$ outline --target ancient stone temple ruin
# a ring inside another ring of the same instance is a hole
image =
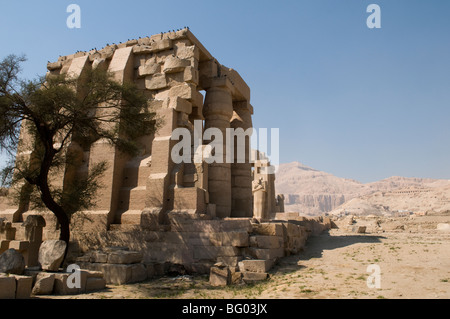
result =
[[[212,127],[220,129],[225,137],[226,128],[251,128],[254,109],[250,103],[250,89],[238,72],[219,63],[187,28],[176,32],[163,33],[118,44],[109,45],[100,50],[93,50],[60,57],[57,61],[47,65],[49,74],[68,74],[83,81],[83,73],[92,68],[103,68],[112,73],[118,82],[134,82],[147,95],[149,108],[156,113],[161,125],[154,135],[140,137],[141,155],[132,158],[125,156],[107,142],[100,140],[84,149],[74,142],[69,146],[79,154],[79,164],[72,176],[57,176],[61,183],[67,178],[82,178],[93,164],[103,161],[107,163],[107,170],[101,178],[102,185],[96,206],[91,210],[77,213],[72,217],[72,240],[69,257],[83,267],[103,272],[109,283],[120,283],[142,280],[154,274],[161,274],[175,267],[188,272],[209,273],[220,282],[221,278],[227,282],[242,275],[247,281],[267,277],[267,271],[277,259],[300,250],[309,234],[320,231],[329,225],[323,219],[309,220],[290,214],[290,221],[283,220],[284,196],[275,194],[274,175],[261,173],[261,167],[270,166],[270,162],[260,152],[253,163],[248,156],[244,163],[174,163],[171,157],[172,148],[178,141],[171,138],[175,128],[186,128],[192,132],[196,122],[202,124],[201,131]],[[41,215],[46,219],[42,240],[58,238],[58,225],[50,212],[28,211],[23,204],[19,209],[13,206],[5,208],[0,214],[19,230],[29,215]],[[123,259],[110,257],[118,252],[123,252]],[[250,144],[247,136],[245,146],[248,154]],[[26,139],[27,132],[22,130],[22,138]],[[18,156],[24,157],[19,148]]]

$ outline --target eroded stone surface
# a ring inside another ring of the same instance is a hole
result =
[[[45,240],[41,245],[39,251],[39,257],[38,259],[42,269],[49,271],[58,271],[59,268],[63,260],[65,252],[67,246],[66,242],[59,240]]]
[[[0,255],[0,273],[16,274],[20,275],[23,274],[25,267],[25,263],[24,258],[21,253],[14,249],[9,249]]]

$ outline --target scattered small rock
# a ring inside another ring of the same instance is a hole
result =
[[[358,226],[356,230],[356,233],[366,233],[366,231],[367,227],[365,226]]]
[[[442,231],[450,232],[450,224],[446,223],[439,223],[437,226],[437,230]]]
[[[225,266],[225,268],[222,265],[218,266],[214,266],[210,268],[210,276],[209,280],[211,285],[214,286],[226,286],[230,284],[231,282],[231,273],[229,268]],[[216,263],[219,264],[223,264],[221,263]]]
[[[54,285],[55,277],[55,275],[50,273],[42,273],[44,272],[37,274],[35,284],[32,290],[32,294],[35,295],[48,295],[52,294]]]

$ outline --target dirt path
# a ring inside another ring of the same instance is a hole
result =
[[[136,284],[120,286],[110,286],[104,291],[78,296],[66,296],[57,298],[123,298],[127,299],[146,298],[187,298],[191,299],[204,298],[266,298],[271,299],[312,298],[316,299],[327,298],[419,298],[446,299],[450,298],[450,233],[435,231],[435,222],[426,222],[427,227],[417,227],[409,224],[405,230],[363,234],[348,233],[340,229],[334,229],[327,233],[309,239],[305,251],[297,255],[284,258],[270,271],[271,277],[267,281],[252,285],[238,285],[221,288],[216,288],[209,285],[207,276],[183,276],[174,278],[164,277]],[[368,288],[367,278],[375,273],[367,272],[367,267],[373,264],[379,266],[381,273],[380,288]]]
[[[264,297],[271,298],[423,298],[450,298],[450,236],[443,237],[424,234],[412,234],[404,232],[360,235],[351,235],[337,231],[332,231],[330,235],[323,235],[311,239],[304,254],[287,258],[278,266],[272,279],[274,287],[266,292]],[[380,281],[380,288],[369,288],[367,284],[367,278],[375,273],[367,271],[367,267],[372,264],[378,265],[381,272]]]

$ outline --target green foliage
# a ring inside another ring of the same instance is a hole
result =
[[[84,150],[88,150],[91,144],[100,139],[106,140],[120,151],[134,156],[140,149],[136,139],[141,136],[151,134],[156,128],[155,114],[148,110],[146,96],[132,83],[118,84],[110,73],[101,69],[83,71],[81,78],[72,78],[67,75],[51,75],[30,81],[21,80],[18,76],[25,58],[9,54],[0,64],[0,151],[9,153],[16,160],[2,171],[2,183],[17,189],[17,202],[28,201],[33,208],[47,208],[53,211],[62,209],[67,216],[82,209],[88,209],[93,206],[96,191],[99,187],[98,178],[106,169],[106,163],[92,164],[83,178],[75,178],[64,180],[64,185],[57,187],[57,183],[52,183],[53,177],[66,175],[69,170],[76,170],[80,163]],[[18,156],[14,156],[18,150]]]

